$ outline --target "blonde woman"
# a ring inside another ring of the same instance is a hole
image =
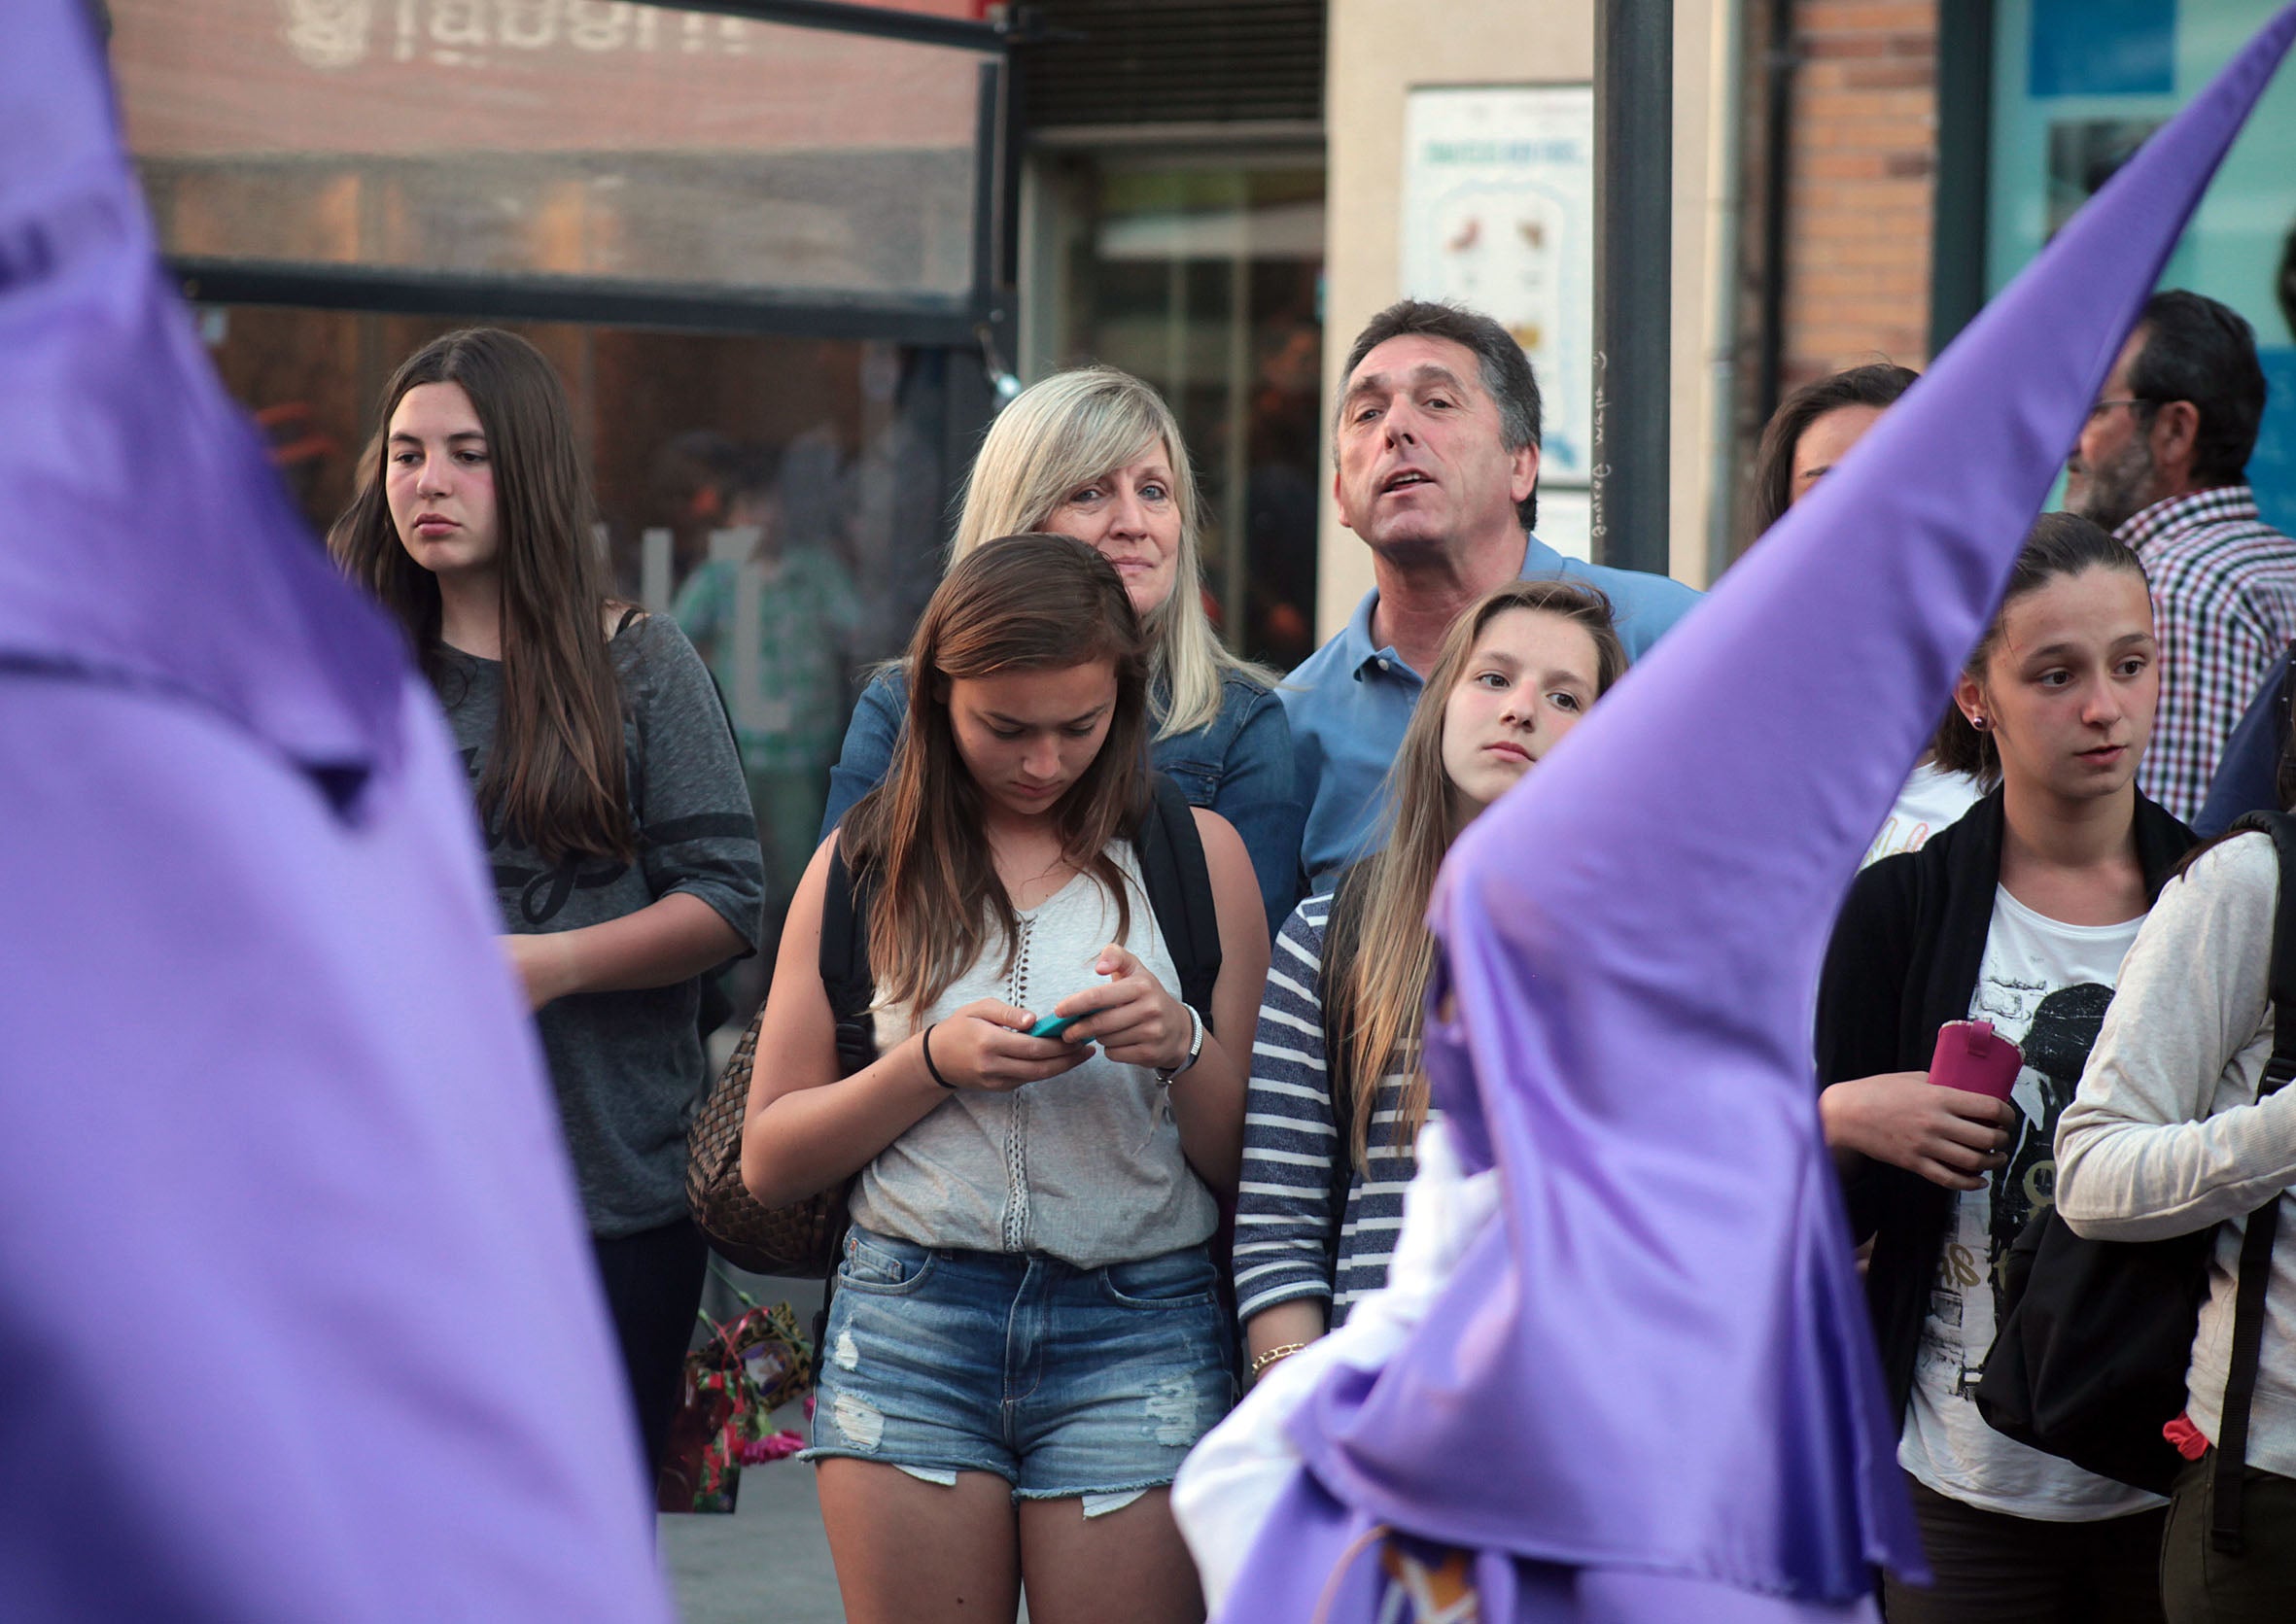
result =
[[[1348,869],[1333,895],[1307,898],[1290,916],[1274,949],[1252,1058],[1234,1259],[1235,1287],[1255,1373],[1343,1321],[1354,1301],[1384,1285],[1419,1128],[1428,1118],[1428,1083],[1415,1058],[1434,941],[1423,920],[1437,872],[1457,834],[1571,731],[1628,663],[1604,594],[1586,585],[1553,580],[1514,580],[1488,593],[1454,622],[1411,717],[1386,785],[1395,812],[1388,846]]]
[[[1197,495],[1186,450],[1169,408],[1146,383],[1112,367],[1091,366],[1055,374],[1027,389],[1000,414],[986,436],[968,482],[952,554],[959,559],[988,539],[1010,534],[1050,531],[1087,541],[1116,566],[1150,639],[1150,759],[1155,769],[1175,781],[1193,805],[1216,812],[1235,828],[1250,855],[1272,933],[1299,895],[1299,858],[1304,812],[1294,796],[1291,734],[1269,674],[1230,654],[1213,631],[1201,595]],[[824,839],[850,808],[884,777],[894,755],[908,703],[905,674],[895,667],[878,674],[857,703],[832,780],[821,832]]]

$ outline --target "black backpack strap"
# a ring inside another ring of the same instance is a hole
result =
[[[1176,783],[1162,774],[1150,774],[1150,800],[1132,841],[1148,900],[1180,981],[1180,997],[1203,1019],[1207,1031],[1213,1027],[1212,994],[1223,963],[1218,919],[1207,864],[1192,807]]]
[[[2214,1472],[2210,1540],[2217,1551],[2238,1555],[2243,1549],[2242,1507],[2245,1448],[2264,1321],[2265,1300],[2279,1222],[2279,1199],[2277,1195],[2247,1217],[2241,1250],[2226,1390],[2222,1403]],[[2296,1076],[2296,819],[2284,812],[2253,812],[2233,822],[2232,831],[2259,830],[2272,836],[2279,861],[2279,877],[2268,991],[2274,1008],[2274,1048],[2257,1088],[2259,1103]]]
[[[840,1076],[851,1076],[877,1059],[874,1028],[874,981],[869,958],[869,882],[856,883],[844,858],[841,836],[833,847],[825,881],[818,966],[833,1017]],[[829,1308],[849,1220],[840,1208],[824,1274],[821,1306],[814,1318],[815,1376],[818,1383]]]
[[[823,899],[818,968],[835,1019],[840,1075],[849,1076],[877,1059],[872,1010],[875,999],[874,980],[869,958],[869,908],[871,885],[855,881],[845,860],[841,838],[832,849]]]
[[[1339,975],[1339,967],[1353,962],[1361,937],[1370,865],[1362,861],[1344,870],[1334,892],[1325,927],[1317,976],[1328,1102],[1336,1133],[1330,1177],[1327,1253],[1332,1264],[1335,1296],[1347,1199],[1353,1186],[1352,1132],[1354,1090],[1351,1004]]]

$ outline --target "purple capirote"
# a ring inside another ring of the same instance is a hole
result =
[[[289,508],[250,429],[223,394],[159,269],[82,0],[8,0],[0,110],[0,1618],[17,1621],[589,1620],[648,1624],[668,1617],[628,1403],[536,1042],[503,952],[463,769],[394,629],[338,575]]]
[[[2291,6],[2127,166],[1861,444],[1525,782],[1471,826],[1448,858],[1431,913],[1443,949],[1429,1018],[1430,1082],[1471,1166],[1501,1168],[1504,1219],[1481,1237],[1401,1355],[1374,1377],[1337,1365],[1291,1423],[1305,1461],[1220,1612],[1235,1624],[1369,1624],[1379,1587],[1371,1532],[1383,1528],[1472,1555],[1484,1621],[1814,1620],[1869,1617],[1874,1564],[1919,1577],[1922,1564],[1837,1192],[1819,1128],[1810,1047],[1812,990],[1840,896],[1997,604],[2015,554],[2191,209],[2296,32]]]

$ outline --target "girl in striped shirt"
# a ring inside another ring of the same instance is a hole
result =
[[[1412,715],[1385,787],[1394,817],[1387,847],[1349,868],[1332,895],[1309,898],[1292,913],[1274,948],[1254,1048],[1233,1263],[1253,1375],[1344,1320],[1354,1301],[1384,1285],[1418,1130],[1428,1117],[1428,1083],[1416,1060],[1423,999],[1435,945],[1423,919],[1438,868],[1455,836],[1572,729],[1627,665],[1606,597],[1583,583],[1538,579],[1513,581],[1483,596],[1454,622]]]

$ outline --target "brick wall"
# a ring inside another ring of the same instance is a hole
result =
[[[1918,367],[1926,362],[1936,138],[1936,0],[1792,0],[1797,64],[1791,106],[1782,387],[1789,389],[1829,370],[1880,358]]]

